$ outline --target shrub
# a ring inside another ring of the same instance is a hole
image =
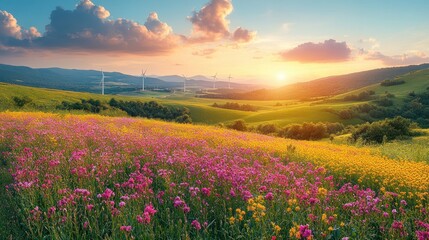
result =
[[[375,103],[380,106],[386,107],[393,106],[393,101],[387,98],[388,97],[383,97],[383,98],[376,100]]]
[[[175,121],[175,122],[180,123],[188,124],[192,123],[192,119],[191,118],[188,114],[183,114],[185,115],[182,115],[176,118]]]
[[[280,130],[278,134],[281,137],[296,139],[303,140],[318,140],[324,138],[328,136],[327,132],[327,128],[325,124],[323,123],[304,123],[302,124],[295,124],[289,125]]]
[[[379,84],[382,86],[391,86],[403,84],[406,82],[403,80],[395,79],[393,80],[387,79],[383,81]]]
[[[247,104],[242,104],[230,102],[228,102],[224,104],[219,104],[215,103],[211,106],[214,107],[228,109],[234,110],[245,111],[257,111],[257,108],[258,107]]]
[[[371,123],[366,123],[361,125],[356,128],[352,134],[351,139],[354,142],[361,138],[364,143],[382,143],[386,141],[390,141],[396,139],[401,139],[412,136],[411,127],[411,121],[399,116],[392,119],[387,119]]]
[[[32,100],[32,99],[27,96],[22,97],[18,97],[17,96],[13,97],[13,100],[16,106],[19,106],[17,107],[21,108],[25,105],[33,101]]]
[[[354,95],[348,95],[344,97],[344,100],[347,101],[366,101],[371,99],[372,98],[371,96],[375,95],[375,92],[372,90],[368,91],[364,91],[359,93],[360,94]]]
[[[349,109],[344,109],[346,110],[340,110],[342,111],[338,112],[338,116],[342,119],[348,120],[346,119],[353,119],[351,118],[355,117],[355,112],[354,114],[353,110]]]
[[[256,131],[260,133],[268,135],[269,134],[276,133],[278,131],[278,127],[274,124],[269,124],[270,123],[266,124],[261,124],[257,126]]]
[[[228,128],[233,129],[239,131],[247,131],[248,128],[247,125],[244,120],[237,120],[232,123],[233,124],[228,125]]]

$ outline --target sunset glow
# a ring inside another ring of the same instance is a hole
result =
[[[137,75],[141,66],[151,66],[150,74],[159,75],[183,74],[190,75],[209,75],[216,71],[225,77],[230,73],[236,76],[235,81],[248,81],[273,85],[281,83],[310,80],[315,78],[381,67],[417,64],[429,61],[429,38],[423,34],[427,29],[429,18],[425,11],[429,5],[426,1],[400,2],[391,5],[389,1],[361,1],[357,2],[329,1],[312,1],[306,4],[290,1],[281,1],[205,0],[176,2],[166,1],[129,1],[125,4],[111,0],[105,1],[76,0],[35,2],[30,0],[5,1],[0,8],[0,63],[38,67],[56,66],[65,68],[96,69],[100,68]],[[273,77],[278,68],[293,70],[293,74],[278,73]],[[395,23],[395,28],[386,28],[391,23]],[[384,11],[375,11],[381,7]]]

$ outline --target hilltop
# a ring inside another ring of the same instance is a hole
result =
[[[263,89],[252,91],[245,93],[239,93],[211,95],[205,95],[205,97],[250,100],[279,100],[302,99],[306,99],[333,96],[382,82],[384,80],[392,78],[408,73],[429,68],[429,64],[421,64],[402,67],[397,67],[377,69],[343,75],[333,76],[322,78],[306,82],[295,83],[276,89]]]

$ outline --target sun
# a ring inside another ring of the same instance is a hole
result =
[[[276,76],[276,79],[278,83],[283,83],[285,82],[287,77],[285,73],[283,72],[278,72]]]

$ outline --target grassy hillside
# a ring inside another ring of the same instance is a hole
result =
[[[401,98],[405,97],[411,92],[419,93],[427,91],[427,89],[429,86],[429,69],[422,70],[416,71],[395,77],[390,79],[403,80],[405,83],[399,85],[389,86],[381,86],[380,83],[374,84],[352,91],[346,93],[340,94],[331,99],[343,99],[346,95],[358,94],[364,91],[373,91],[379,95],[384,94],[386,91],[395,95],[396,97]]]
[[[0,110],[41,111],[54,112],[59,111],[54,108],[63,101],[77,102],[81,99],[87,99],[91,98],[106,102],[113,97],[118,100],[132,100],[145,101],[156,100],[162,104],[174,106],[182,106],[190,109],[192,118],[195,123],[211,124],[224,123],[239,119],[244,119],[249,123],[254,125],[264,122],[274,122],[282,126],[290,123],[311,121],[315,122],[326,121],[343,121],[334,114],[327,112],[325,108],[342,108],[342,103],[337,103],[314,107],[311,103],[290,101],[233,101],[243,104],[249,104],[255,106],[259,109],[257,112],[248,112],[218,108],[212,107],[213,103],[225,103],[231,100],[195,98],[191,95],[146,92],[143,94],[132,96],[108,95],[104,96],[97,94],[74,92],[46,89],[29,87],[0,83]],[[15,106],[12,98],[16,96],[21,97],[27,96],[32,99],[32,102],[21,109]],[[102,112],[102,114],[109,115],[113,115],[118,114],[122,117],[124,113],[116,112]],[[342,122],[348,123],[346,120]]]
[[[404,81],[404,84],[392,86],[382,86],[378,83],[362,88],[322,100],[308,101],[285,100],[281,101],[235,100],[196,98],[190,93],[186,94],[178,93],[173,94],[152,92],[148,91],[142,94],[137,92],[131,96],[113,95],[105,95],[55,90],[29,87],[0,83],[0,110],[49,111],[58,111],[54,108],[63,101],[77,102],[81,99],[87,99],[91,98],[100,100],[106,102],[113,97],[118,100],[148,101],[155,100],[162,104],[174,106],[186,107],[190,109],[192,119],[194,123],[209,124],[228,123],[235,120],[242,119],[251,125],[257,125],[263,123],[274,123],[281,127],[291,123],[314,122],[340,122],[346,124],[353,124],[363,122],[357,118],[351,119],[341,119],[334,113],[352,106],[362,104],[369,101],[343,101],[344,97],[349,95],[358,94],[365,91],[375,91],[375,97],[384,96],[386,91],[395,95],[394,101],[397,106],[403,103],[402,99],[406,97],[408,93],[413,91],[417,93],[425,91],[429,85],[429,69],[417,71],[396,77],[395,79]],[[223,104],[227,102],[233,102],[255,106],[259,110],[255,112],[249,112],[211,107],[214,103]],[[16,107],[12,99],[14,96],[22,97],[26,96],[32,99],[32,103],[26,106],[22,109]],[[120,116],[124,116],[125,112],[101,112],[105,115]]]
[[[228,94],[223,97],[234,99],[274,100],[297,99],[302,99],[337,95],[371,85],[379,83],[384,80],[396,77],[404,74],[429,68],[429,64],[422,64],[422,65],[388,68],[378,69],[342,75],[323,78],[301,83],[297,83],[285,86],[281,88],[269,90],[259,90],[241,94]]]

